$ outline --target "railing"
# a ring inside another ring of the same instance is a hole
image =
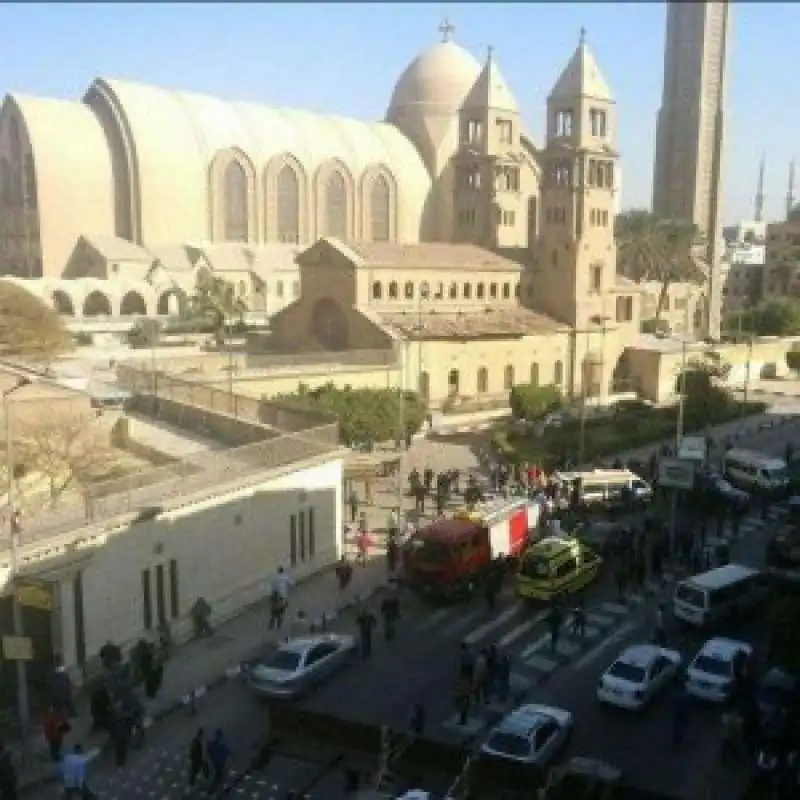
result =
[[[121,478],[99,483],[88,487],[81,500],[69,502],[31,518],[23,521],[20,547],[150,507],[162,506],[166,500],[218,489],[265,471],[285,466],[333,451],[338,448],[338,426],[333,423],[223,452],[199,454],[176,464],[140,472]],[[10,541],[0,539],[0,552],[10,549]]]

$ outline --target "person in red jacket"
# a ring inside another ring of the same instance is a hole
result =
[[[70,727],[68,722],[62,711],[55,706],[51,706],[45,716],[44,723],[44,735],[49,747],[51,758],[54,762],[60,761],[64,735],[69,731]]]

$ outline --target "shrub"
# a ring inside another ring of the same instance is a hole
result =
[[[158,320],[145,319],[137,321],[128,333],[127,339],[130,346],[135,349],[141,349],[153,347],[159,344],[161,338],[162,328],[161,324]]]
[[[532,421],[540,419],[548,413],[557,409],[563,405],[563,399],[560,389],[554,385],[539,386],[534,384],[522,384],[513,387],[510,393],[509,401],[513,416],[517,419]]]

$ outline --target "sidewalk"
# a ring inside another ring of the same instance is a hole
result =
[[[165,668],[162,686],[157,697],[146,703],[146,727],[187,707],[193,702],[202,703],[205,695],[223,682],[238,677],[240,664],[256,656],[268,645],[286,637],[292,630],[292,621],[299,610],[303,611],[310,625],[319,627],[324,619],[331,621],[385,585],[387,576],[385,560],[381,553],[376,553],[364,568],[354,568],[352,582],[344,592],[340,591],[332,569],[325,569],[297,585],[291,592],[289,615],[282,633],[267,630],[268,603],[266,599],[248,608],[232,619],[216,628],[212,637],[194,640],[175,647]],[[56,769],[48,759],[44,738],[40,729],[33,732],[29,745],[27,766],[19,766],[20,790],[29,789],[52,781],[56,776]],[[78,718],[72,721],[73,728],[65,743],[65,749],[79,741],[87,747],[103,746],[106,736],[92,734],[88,697],[82,693],[77,699]],[[14,750],[14,743],[9,743],[9,748]]]

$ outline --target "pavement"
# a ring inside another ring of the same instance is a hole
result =
[[[412,702],[424,702],[431,735],[451,741],[480,736],[506,709],[494,707],[475,710],[465,731],[455,724],[452,696],[454,664],[459,643],[465,640],[476,647],[493,642],[508,652],[513,662],[512,692],[515,699],[536,697],[538,701],[575,702],[577,717],[595,721],[579,725],[575,739],[583,754],[592,750],[610,752],[609,759],[646,780],[650,772],[641,737],[631,744],[628,721],[620,722],[613,736],[604,736],[608,719],[597,717],[594,689],[600,671],[626,642],[649,637],[652,601],[643,596],[618,601],[606,579],[587,595],[587,638],[579,639],[565,630],[553,654],[542,615],[517,599],[510,590],[501,596],[493,613],[479,602],[433,609],[411,598],[405,603],[397,641],[390,643],[377,642],[374,658],[324,686],[310,701],[312,707],[406,728]],[[178,647],[167,667],[161,693],[147,710],[152,722],[145,749],[132,754],[130,765],[115,771],[102,756],[92,768],[92,778],[102,797],[124,799],[139,794],[163,800],[185,796],[186,749],[196,726],[225,727],[236,755],[233,794],[274,800],[317,780],[311,798],[341,797],[341,776],[318,779],[319,765],[315,759],[278,759],[265,770],[247,772],[255,748],[264,735],[264,712],[237,678],[238,666],[269,645],[264,605],[257,605],[219,628],[213,638]],[[327,615],[333,629],[354,630],[353,602],[365,598],[386,582],[385,562],[378,550],[366,568],[357,569],[347,596],[340,596],[332,573],[321,574],[294,588],[291,608],[304,610],[311,621]],[[477,468],[480,443],[469,445],[438,440],[416,443],[406,458],[404,467]],[[795,426],[762,430],[757,423],[742,443],[780,454],[788,438],[799,439]],[[375,485],[368,515],[371,529],[379,531],[397,498],[394,480]],[[40,762],[23,776],[30,797],[56,797],[47,786],[55,772]],[[752,542],[754,555],[761,551],[762,532],[774,523],[750,516],[742,526],[741,542]],[[71,739],[86,741],[84,712]],[[670,779],[682,772],[678,763],[657,773]],[[715,736],[706,732],[704,742],[716,742]]]

